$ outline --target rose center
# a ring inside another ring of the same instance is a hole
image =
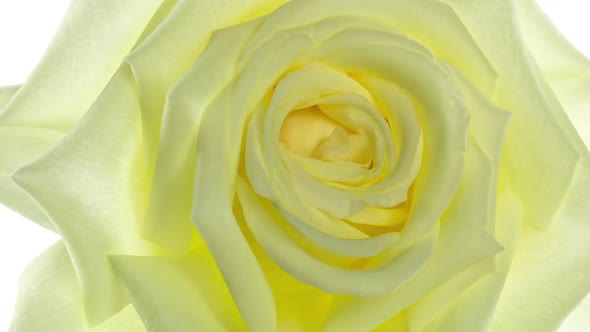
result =
[[[360,134],[329,117],[316,106],[306,108],[292,111],[287,115],[282,124],[280,132],[279,140],[288,150],[301,156],[329,162],[346,161],[362,164],[369,163],[372,158],[371,147],[368,140],[364,135]]]

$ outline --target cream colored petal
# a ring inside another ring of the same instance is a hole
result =
[[[499,73],[498,91],[493,100],[513,113],[506,142],[506,152],[503,156],[504,171],[510,175],[500,180],[503,186],[512,185],[523,206],[524,226],[511,269],[499,302],[492,326],[493,331],[537,331],[554,330],[565,316],[590,289],[589,278],[583,266],[588,265],[588,225],[587,197],[589,160],[588,152],[550,88],[553,79],[577,69],[582,77],[586,72],[578,66],[583,60],[564,45],[534,6],[529,1],[517,4],[511,1],[446,1],[451,2]],[[572,101],[585,103],[579,90],[574,90]],[[490,13],[508,13],[511,15],[490,15]],[[548,45],[553,45],[551,50],[544,48]],[[531,36],[524,36],[534,29]]]
[[[372,169],[368,169],[369,163],[361,164],[349,161],[340,161],[327,163],[321,160],[303,157],[286,150],[287,149],[282,149],[283,158],[297,162],[309,173],[320,180],[336,183],[342,185],[357,185],[363,181],[366,177],[368,172],[372,171]]]
[[[400,225],[406,222],[409,212],[407,208],[391,208],[371,207],[367,207],[358,213],[345,219],[351,222],[360,224],[378,226],[391,226]]]
[[[268,279],[273,293],[275,297],[278,324],[277,329],[278,332],[296,332],[321,331],[323,327],[325,318],[332,303],[333,296],[317,288],[304,283],[295,278],[272,261],[267,252],[264,251],[249,232],[246,236],[254,251]]]
[[[483,91],[489,92],[493,90],[495,79],[494,69],[487,60],[485,53],[480,50],[461,20],[449,6],[440,1],[432,0],[399,1],[379,0],[358,1],[354,0],[331,0],[325,1],[306,0],[302,1],[293,1],[282,7],[266,20],[256,37],[252,41],[250,47],[245,51],[256,49],[275,35],[277,31],[306,25],[328,19],[341,20],[348,23],[348,27],[374,28],[370,24],[378,22],[390,30],[401,31],[406,35],[411,36],[430,48],[440,58],[458,67]],[[360,17],[364,18],[364,24],[350,24]],[[436,22],[435,29],[432,22]]]
[[[574,308],[586,297],[590,290],[590,242],[590,206],[588,202],[590,195],[590,166],[580,164],[576,169],[570,189],[555,221],[545,232],[528,225],[524,225],[510,270],[492,322],[492,332],[522,331],[554,331]]]
[[[283,232],[274,220],[281,217],[279,211],[267,200],[258,197],[246,181],[239,177],[237,184],[237,193],[243,210],[246,223],[257,241],[272,259],[287,272],[303,282],[333,294],[349,294],[362,297],[379,297],[393,292],[405,284],[420,271],[432,253],[437,233],[436,231],[426,235],[411,247],[383,265],[371,270],[353,270],[341,269],[319,261],[308,254]]]
[[[514,203],[502,201],[496,205],[498,171],[504,138],[509,122],[509,113],[492,104],[481,92],[458,71],[454,69],[454,75],[471,115],[469,149],[461,186],[452,203],[447,217],[456,219],[466,227],[476,227],[496,238],[505,249],[500,255],[486,259],[470,267],[436,289],[407,310],[406,318],[411,331],[420,331],[427,327],[432,329],[436,326],[443,331],[459,331],[467,325],[467,331],[484,330],[497,300],[511,261],[512,253],[518,232],[514,227],[519,226],[520,216],[518,206],[513,207]],[[462,304],[473,300],[471,295],[461,295],[465,293],[472,294],[472,288],[484,288],[478,293],[486,293],[480,297],[482,302],[476,305]],[[456,317],[462,309],[471,310],[470,318],[461,320]],[[514,217],[511,211],[515,209],[518,213]],[[458,214],[455,206],[461,207]],[[490,279],[493,281],[479,281],[482,279]],[[470,300],[459,300],[459,296]],[[485,324],[478,327],[472,324]],[[488,286],[476,286],[484,283]],[[448,309],[452,305],[455,309]]]
[[[587,111],[590,109],[590,98],[588,96],[590,89],[590,69],[584,73],[572,78],[565,80],[561,80],[554,82],[549,81],[551,85],[577,131],[587,148],[590,148],[590,112]]]
[[[574,310],[567,318],[560,327],[559,332],[584,332],[590,330],[590,295],[588,295]]]
[[[252,22],[231,33],[222,31],[217,33],[208,46],[207,50],[176,84],[169,94],[162,121],[162,134],[148,208],[145,219],[141,226],[142,234],[147,238],[176,252],[187,252],[192,239],[194,226],[190,220],[194,174],[197,155],[196,145],[201,119],[206,108],[233,77],[235,69],[232,65],[242,48],[242,43],[247,40],[257,26],[257,22]],[[211,68],[216,68],[215,72],[210,72]]]
[[[0,113],[1,113],[3,109],[14,96],[20,88],[22,86],[18,85],[14,85],[16,86],[6,86],[0,87]]]
[[[518,234],[520,218],[519,214],[514,215],[513,210],[519,211],[517,203],[502,201],[498,202],[497,214],[493,212],[496,201],[496,170],[498,159],[493,163],[485,158],[482,149],[467,161],[463,187],[458,191],[455,204],[462,207],[459,213],[451,207],[451,218],[457,218],[464,227],[478,227],[488,234],[497,238],[500,243],[504,248],[500,256],[496,257],[496,269],[492,257],[491,262],[483,261],[464,271],[429,294],[408,310],[407,319],[412,331],[420,331],[424,328],[433,324],[441,331],[474,331],[485,330],[501,291],[504,280],[512,259],[512,254]],[[471,310],[470,319],[461,319],[456,317],[463,317],[460,310]],[[486,273],[492,276],[482,278],[490,281],[478,281]],[[454,309],[442,309],[451,303]],[[472,306],[470,301],[481,301]],[[474,326],[469,324],[485,324],[480,326]],[[502,127],[506,121],[501,121]],[[476,285],[468,287],[477,281]],[[471,291],[475,288],[482,290]],[[464,293],[469,295],[460,295]]]
[[[140,113],[133,75],[128,66],[122,66],[79,125],[51,150],[40,158],[17,170],[11,177],[22,188],[40,205],[61,235],[72,256],[72,261],[79,279],[86,308],[86,314],[90,325],[96,325],[128,305],[128,299],[112,272],[106,254],[134,254],[151,251],[151,247],[140,238],[137,228],[138,220],[144,207],[145,177],[145,165],[140,162],[142,149]]]
[[[171,258],[155,256],[111,256],[110,260],[115,272],[125,288],[133,304],[146,326],[152,331],[247,331],[245,324],[241,319],[233,300],[214,261],[206,247],[202,246],[183,258]]]
[[[191,219],[214,257],[241,314],[249,328],[256,331],[269,332],[276,330],[276,310],[273,296],[265,276],[242,232],[232,208],[234,203],[235,191],[235,183],[237,175],[241,141],[246,114],[233,111],[229,104],[230,100],[226,93],[222,93],[213,103],[203,116],[197,142],[197,158]],[[220,128],[219,123],[227,124]]]
[[[453,294],[452,298],[446,301],[452,300],[448,306],[439,312],[437,317],[423,330],[427,332],[444,332],[448,331],[461,332],[485,331],[490,329],[490,324],[494,315],[498,299],[501,295],[506,277],[511,268],[513,256],[519,239],[521,225],[520,220],[522,216],[519,204],[511,195],[503,195],[498,199],[496,233],[498,239],[505,250],[495,257],[495,268],[468,288],[463,285],[463,292],[459,294]],[[517,327],[511,327],[505,331],[540,331],[524,324]]]
[[[61,132],[34,128],[18,127],[6,127],[0,126],[0,154],[2,157],[0,160],[0,203],[16,211],[27,218],[48,229],[54,230],[54,227],[45,214],[29,196],[10,179],[13,172],[22,166],[32,161],[55,144],[63,135]],[[9,87],[0,87],[0,112],[16,93],[21,86],[11,86]]]
[[[296,229],[303,234],[310,240],[331,251],[345,256],[354,257],[370,257],[378,255],[393,245],[400,237],[399,233],[391,232],[371,237],[356,239],[347,239],[335,237],[322,232],[283,209],[279,206],[274,204],[288,222]],[[337,221],[344,223],[341,219]]]
[[[378,326],[387,320],[421,299],[426,300],[415,310],[428,309],[424,314],[414,311],[407,316],[409,325],[425,326],[440,308],[440,303],[431,303],[441,300],[436,294],[433,298],[426,297],[438,287],[468,268],[499,253],[503,249],[494,238],[493,230],[488,229],[494,218],[493,203],[489,195],[495,195],[496,187],[493,174],[493,165],[476,143],[472,144],[468,150],[465,173],[454,201],[441,222],[441,228],[433,255],[423,269],[407,284],[392,294],[376,299],[353,297],[340,299],[327,320],[326,331],[339,331],[346,328],[356,331],[367,331]],[[477,274],[489,271],[483,266],[483,270],[473,271]],[[455,288],[451,293],[461,291]]]
[[[408,325],[410,331],[423,331],[432,326],[434,320],[444,320],[448,314],[446,309],[457,301],[457,297],[468,291],[484,277],[494,272],[495,266],[493,257],[477,263],[451,278],[440,286],[430,292],[416,303],[412,305],[402,313]],[[472,331],[480,331],[475,329]]]
[[[162,0],[105,1],[73,0],[57,33],[44,56],[31,75],[20,89],[18,94],[0,114],[0,124],[18,126],[33,126],[66,131],[73,127],[87,111],[120,66],[125,56],[129,53],[148,22],[160,4]]]
[[[191,67],[198,59],[209,41],[214,31],[263,16],[285,2],[286,0],[271,1],[267,0],[218,0],[214,1],[204,0],[178,0],[167,16],[154,30],[127,58],[138,80],[138,88],[141,102],[144,137],[149,160],[153,160],[156,156],[160,138],[160,127],[165,104],[168,91]],[[167,7],[173,5],[166,2]]]
[[[417,108],[417,115],[423,134],[423,155],[421,167],[414,184],[414,188],[416,200],[411,201],[414,207],[398,245],[402,248],[429,230],[438,219],[452,198],[460,177],[467,140],[467,130],[469,117],[460,92],[453,79],[448,67],[432,58],[413,42],[391,36],[367,34],[363,31],[341,33],[324,44],[318,51],[318,58],[335,67],[352,72],[360,72],[378,77],[384,81],[391,81],[412,94],[425,107]],[[359,40],[359,36],[364,36],[363,41],[370,41],[369,46],[357,43],[351,46],[350,40]],[[371,39],[381,40],[380,44]],[[429,207],[421,208],[422,203]]]
[[[555,217],[570,186],[574,172],[581,159],[588,155],[588,151],[579,137],[537,66],[525,44],[516,13],[515,1],[507,0],[492,1],[482,0],[471,1],[455,0],[444,0],[453,7],[498,73],[497,89],[492,98],[495,103],[512,113],[503,156],[503,167],[509,172],[509,181],[522,203],[526,222],[541,228],[547,228]]]
[[[140,332],[147,331],[132,306],[128,306],[101,324],[91,328],[87,326],[82,295],[78,279],[64,243],[60,241],[49,248],[31,263],[24,272],[19,281],[19,296],[13,317],[8,332],[45,332],[49,329],[53,331],[68,332]]]
[[[590,112],[587,111],[590,107],[590,60],[577,50],[566,40],[550,21],[534,0],[515,1],[515,10],[517,17],[517,22],[522,30],[522,37],[543,74],[547,80],[574,126],[578,131],[585,143],[587,148],[590,147]]]
[[[12,181],[11,177],[13,173],[23,166],[28,164],[36,159],[56,144],[63,136],[62,132],[47,129],[43,129],[31,127],[8,127],[0,126],[0,170],[0,203],[16,211],[27,218],[48,229],[55,231],[55,227],[52,222],[48,219],[45,213],[26,192]]]
[[[515,18],[515,22],[521,30],[521,37],[531,52],[533,57],[547,79],[551,82],[570,79],[579,75],[583,75],[589,68],[590,64],[589,60],[568,41],[558,30],[542,10],[535,0],[513,1]]]

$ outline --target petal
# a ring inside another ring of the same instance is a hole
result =
[[[214,31],[259,17],[268,13],[285,2],[287,0],[220,0],[216,1],[204,0],[179,0],[171,10],[169,1],[165,3],[166,8],[159,16],[169,13],[142,44],[137,47],[127,58],[138,80],[138,88],[141,101],[144,137],[148,155],[147,159],[152,160],[156,156],[160,135],[160,129],[166,96],[171,87],[181,78],[198,59]]]
[[[500,150],[496,149],[495,153],[488,156],[486,152],[501,144],[501,139],[495,142],[485,139],[487,135],[475,135],[480,129],[471,135],[464,172],[461,183],[452,203],[441,221],[441,229],[433,256],[418,275],[406,285],[392,294],[379,299],[341,298],[328,318],[326,331],[339,331],[345,328],[361,331],[370,330],[408,307],[406,317],[409,327],[418,331],[427,326],[448,303],[453,298],[462,293],[468,284],[472,284],[485,274],[493,271],[493,265],[489,261],[502,249],[495,239],[494,224],[494,212],[496,189],[497,184],[496,179]],[[474,126],[486,124],[490,132],[504,133],[507,119],[506,113],[487,105],[488,109],[478,106],[472,115]],[[466,99],[470,108],[478,105],[479,99],[469,90],[465,90]],[[511,217],[506,223],[519,226]],[[498,218],[507,219],[499,213]]]
[[[83,0],[72,2],[56,36],[39,64],[11,102],[0,114],[0,124],[18,126],[34,126],[65,131],[71,128],[84,114],[99,95],[136,42],[144,28],[162,0],[138,0],[119,2],[107,2]]]
[[[361,17],[366,19],[364,23],[356,26],[368,27],[367,22],[378,22],[387,26],[389,30],[401,31],[427,45],[438,57],[458,67],[483,91],[489,92],[493,89],[495,78],[494,70],[459,18],[449,6],[440,1],[432,0],[399,1],[377,0],[358,1],[354,0],[335,0],[323,1],[305,0],[303,1],[292,1],[278,9],[266,20],[256,37],[252,40],[249,48],[245,50],[246,53],[259,47],[279,31],[316,23],[329,19],[341,19],[350,22]],[[437,22],[434,30],[433,22]]]
[[[394,293],[376,299],[354,297],[338,299],[335,304],[326,322],[326,331],[341,331],[345,330],[362,331],[368,331],[376,327],[414,303],[425,297],[451,278],[477,263],[494,256],[502,250],[488,229],[490,221],[490,202],[479,201],[479,193],[483,185],[486,191],[494,193],[496,188],[488,176],[482,178],[481,182],[472,183],[469,176],[463,181],[457,193],[460,197],[453,206],[452,210],[441,222],[441,229],[436,244],[434,254],[418,275]],[[482,166],[489,169],[488,161],[482,151],[476,148],[470,148],[466,172],[472,174],[479,171]],[[488,271],[484,265],[476,274]],[[418,320],[425,319],[418,314]],[[414,324],[422,324],[414,320]]]
[[[240,316],[213,258],[206,247],[202,246],[181,259],[152,256],[111,256],[110,260],[115,272],[127,291],[133,304],[146,326],[155,331],[245,331],[246,327]]]
[[[522,38],[531,52],[537,64],[547,79],[551,82],[570,79],[583,74],[590,69],[590,61],[569,42],[561,34],[534,0],[514,1],[516,20],[522,30]]]
[[[141,159],[141,123],[134,78],[128,66],[123,65],[78,126],[67,135],[58,145],[38,159],[18,170],[12,176],[13,180],[30,195],[49,217],[70,251],[80,281],[88,319],[91,325],[98,323],[122,309],[129,302],[111,270],[106,255],[114,253],[128,254],[151,252],[150,246],[139,237],[137,221],[144,207],[145,189],[145,166],[137,161]]]
[[[142,225],[142,232],[147,238],[176,252],[186,252],[190,246],[194,227],[189,218],[192,207],[192,196],[197,152],[196,147],[199,128],[204,111],[223,87],[227,85],[234,73],[233,64],[242,48],[242,43],[249,38],[257,26],[256,21],[242,26],[240,30],[233,33],[222,30],[217,32],[209,44],[207,49],[169,92],[162,121],[162,133],[146,218]],[[212,68],[217,68],[213,73]]]
[[[568,119],[566,114],[540,73],[523,41],[515,11],[515,1],[507,0],[494,1],[480,0],[471,1],[455,0],[443,0],[452,6],[498,73],[497,88],[492,98],[495,103],[512,113],[511,121],[506,140],[502,167],[509,170],[507,180],[523,204],[524,221],[537,227],[544,228],[549,226],[557,213],[568,190],[577,164],[588,155],[588,151]]]
[[[575,77],[564,80],[550,82],[560,102],[564,108],[577,131],[587,148],[590,148],[590,112],[587,110],[590,109],[590,99],[588,91],[590,91],[590,70],[588,69]]]
[[[227,93],[223,93],[211,104],[203,115],[197,143],[197,158],[191,219],[214,256],[243,318],[252,330],[264,332],[276,330],[276,310],[274,300],[266,278],[245,238],[233,212],[234,196],[234,184],[237,174],[243,128],[246,114],[232,111]],[[220,128],[219,124],[228,124]]]
[[[573,124],[580,134],[587,147],[590,147],[590,112],[586,111],[590,108],[590,97],[588,91],[590,91],[590,60],[573,47],[561,34],[533,0],[515,1],[516,12],[522,32],[523,39],[531,52],[533,57]]]
[[[253,249],[262,268],[269,281],[273,294],[275,298],[278,324],[277,331],[284,332],[294,332],[321,331],[324,325],[324,321],[332,303],[332,295],[317,288],[309,285],[297,279],[273,262],[266,251],[257,243],[250,232],[246,232],[245,235]],[[243,216],[238,214],[238,219],[243,220]]]
[[[485,331],[489,329],[489,325],[492,319],[496,305],[502,291],[506,277],[510,270],[513,256],[520,234],[520,221],[521,216],[519,203],[509,195],[503,195],[498,199],[496,232],[497,238],[505,250],[495,257],[495,269],[491,270],[474,284],[467,288],[463,287],[464,291],[457,296],[453,296],[451,304],[439,312],[435,320],[430,323],[424,332],[444,332],[448,331],[459,332]],[[515,329],[508,329],[504,331],[539,331],[524,324]]]
[[[439,62],[413,42],[392,36],[383,39],[378,43],[366,37],[362,41],[369,41],[369,45],[356,44],[352,48],[350,42],[352,34],[347,32],[335,36],[319,49],[319,59],[337,68],[351,72],[360,72],[377,78],[366,82],[375,85],[368,90],[386,91],[388,82],[394,82],[413,95],[422,107],[416,107],[418,120],[423,131],[423,156],[420,170],[413,185],[416,199],[412,201],[413,211],[402,233],[402,238],[396,246],[402,248],[426,232],[436,223],[453,196],[460,178],[467,141],[467,131],[469,120],[469,114],[447,65]]]
[[[517,228],[520,220],[519,207],[508,201],[496,202],[497,179],[503,138],[507,128],[509,113],[496,107],[459,72],[455,70],[455,76],[471,113],[470,140],[470,152],[468,156],[462,185],[456,195],[448,213],[454,214],[465,227],[473,227],[475,220],[480,220],[480,229],[490,235],[495,237],[504,248],[503,252],[495,257],[488,258],[470,267],[439,287],[407,310],[406,319],[412,331],[420,331],[427,327],[436,331],[435,326],[441,331],[483,331],[489,321],[511,261],[512,253],[518,233]],[[460,313],[462,309],[472,311],[467,320]],[[458,215],[451,211],[456,211],[455,204],[461,207]],[[491,279],[491,281],[480,281],[483,279]],[[485,324],[479,327],[475,324]],[[482,302],[470,303],[478,300]],[[478,296],[471,293],[482,294]]]
[[[134,308],[129,306],[103,323],[92,328],[87,327],[81,291],[75,271],[64,243],[60,241],[49,248],[32,262],[24,271],[19,282],[19,296],[9,332],[43,332],[49,329],[64,332],[137,332],[146,331]]]
[[[260,245],[274,261],[278,265],[290,274],[303,282],[316,287],[329,293],[342,294],[352,294],[358,296],[380,296],[391,293],[406,283],[420,270],[431,254],[436,237],[436,232],[426,235],[411,247],[383,265],[372,270],[355,270],[341,269],[324,263],[308,254],[283,232],[276,221],[281,219],[279,211],[267,200],[258,196],[244,179],[239,178],[237,185],[237,192],[244,214],[244,218],[250,230]]]
[[[12,174],[24,165],[28,164],[36,159],[56,144],[63,136],[62,132],[47,129],[43,129],[31,127],[8,127],[0,126],[0,154],[2,157],[0,160],[0,203],[17,212],[29,219],[46,228],[52,230],[56,229],[45,213],[26,192],[11,180]]]
[[[559,332],[584,332],[590,330],[590,295],[588,295],[576,308],[568,317],[561,326]]]
[[[220,1],[189,0],[180,2],[170,15],[145,43],[131,54],[129,59],[140,82],[139,91],[142,107],[142,117],[145,141],[148,146],[148,157],[159,147],[149,209],[142,231],[147,237],[177,252],[186,251],[190,244],[192,225],[189,221],[196,154],[196,139],[203,111],[217,94],[225,87],[235,74],[236,59],[260,22],[254,21],[240,25],[240,29],[215,31],[266,14],[282,4],[285,0],[277,1],[260,0],[252,1]],[[178,195],[168,195],[173,189]],[[201,55],[206,45],[208,50]],[[165,96],[174,83],[174,88]],[[161,234],[161,229],[167,230]]]
[[[554,331],[574,308],[590,291],[590,244],[588,240],[590,236],[590,206],[587,201],[590,196],[590,164],[580,164],[576,170],[570,190],[555,221],[547,231],[541,231],[528,225],[524,226],[506,282],[492,324],[492,331]]]
[[[0,126],[0,154],[2,157],[0,160],[0,203],[19,213],[27,218],[48,229],[54,230],[54,226],[45,214],[29,196],[10,179],[13,172],[24,165],[29,163],[51,148],[63,135],[61,132],[41,129],[20,127],[6,127]],[[20,86],[10,86],[8,87],[0,87],[0,113],[20,88]]]
[[[287,222],[300,232],[308,239],[331,251],[345,256],[354,257],[369,257],[376,256],[390,247],[400,239],[399,233],[393,232],[386,233],[376,236],[357,239],[345,239],[331,236],[316,229],[283,209],[277,204],[276,206],[284,217]],[[337,222],[343,222],[339,220]]]
[[[20,88],[20,85],[16,85],[14,86],[6,86],[0,87],[0,113],[1,115],[3,109],[14,96]]]

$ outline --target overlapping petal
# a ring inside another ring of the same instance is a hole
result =
[[[509,181],[523,202],[525,222],[543,228],[548,227],[554,219],[571,184],[573,173],[588,151],[573,128],[564,111],[544,80],[536,75],[537,70],[532,57],[525,45],[520,29],[515,11],[515,0],[485,1],[444,0],[452,6],[498,73],[497,91],[490,97],[496,104],[512,113],[511,125],[508,131],[505,146],[504,168],[508,169]],[[531,167],[531,165],[544,165],[541,167]]]
[[[121,310],[129,301],[111,271],[106,255],[117,253],[138,254],[144,252],[153,252],[152,245],[141,239],[137,227],[145,199],[145,171],[140,162],[142,150],[140,112],[134,78],[128,66],[122,66],[79,125],[64,138],[62,142],[41,157],[14,172],[11,178],[34,199],[50,219],[70,251],[85,301],[88,320],[93,326]]]
[[[0,153],[3,157],[0,160],[0,202],[4,205],[18,212],[25,217],[50,230],[54,230],[54,227],[45,214],[29,196],[10,179],[13,172],[35,159],[55,144],[63,135],[61,132],[52,130],[27,127],[0,126]],[[20,86],[0,87],[0,113],[18,91]],[[18,145],[13,143],[18,141]]]
[[[0,124],[15,126],[29,126],[66,131],[72,128],[86,112],[99,95],[121,64],[123,59],[131,50],[150,19],[162,1],[158,0],[137,0],[121,2],[73,1],[70,6],[56,36],[41,61],[15,97],[0,114]]]
[[[220,273],[206,247],[201,245],[183,258],[173,258],[161,256],[125,256],[119,255],[110,257],[115,272],[127,291],[134,306],[146,327],[150,330],[163,331],[247,331]]]
[[[58,331],[115,332],[142,332],[146,330],[133,307],[128,305],[120,312],[101,324],[91,327],[87,323],[84,307],[84,301],[76,273],[65,245],[61,240],[49,248],[31,263],[24,272],[19,281],[19,297],[11,324],[9,328],[9,332],[45,332],[48,328]]]
[[[535,2],[531,0],[513,2],[515,6],[516,21],[522,32],[522,37],[540,71],[546,79],[573,125],[584,141],[587,148],[590,147],[590,116],[586,110],[590,108],[590,98],[587,97],[590,90],[590,60],[573,47],[561,34],[550,21]]]

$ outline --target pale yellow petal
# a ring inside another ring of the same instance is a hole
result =
[[[28,194],[11,180],[12,174],[20,168],[34,161],[56,144],[63,136],[61,132],[48,129],[43,129],[31,127],[8,127],[0,126],[0,170],[0,203],[42,226],[51,230],[56,230],[53,224],[47,217],[45,213]]]
[[[583,300],[590,291],[590,244],[588,240],[590,235],[590,206],[587,201],[590,196],[590,164],[580,165],[576,169],[571,187],[555,221],[547,231],[541,231],[529,225],[524,225],[516,250],[515,255],[492,322],[492,331],[498,332],[519,331],[533,331],[537,332],[554,331],[574,308]]]
[[[6,86],[0,87],[0,112],[1,114],[3,109],[14,96],[20,88],[22,86],[18,85],[14,85],[16,86]]]
[[[493,102],[512,113],[511,121],[505,142],[502,167],[507,170],[507,179],[522,202],[526,222],[541,228],[548,228],[559,209],[571,183],[573,174],[582,157],[588,155],[588,151],[568,119],[566,114],[536,66],[523,38],[515,10],[515,2],[510,0],[489,1],[485,0],[466,1],[460,0],[443,0],[452,6],[498,73],[498,78],[496,92],[490,96]]]
[[[111,256],[110,260],[115,272],[127,291],[133,304],[146,326],[155,331],[247,331],[245,324],[241,319],[233,300],[211,255],[205,247],[201,246],[195,251],[180,259],[154,256]]]
[[[0,124],[18,126],[32,126],[67,131],[75,125],[91,106],[120,66],[125,56],[129,53],[148,22],[160,4],[162,0],[106,1],[82,1],[72,1],[57,33],[44,56],[31,75],[19,90],[18,94],[0,114]]]
[[[333,294],[349,294],[364,297],[379,297],[393,292],[405,284],[420,271],[431,256],[436,236],[436,231],[426,235],[411,247],[383,265],[373,269],[365,270],[352,270],[342,269],[323,263],[308,254],[283,232],[274,220],[281,217],[279,212],[268,200],[264,201],[256,195],[247,182],[239,178],[237,184],[238,197],[243,210],[246,223],[256,239],[276,264],[301,281]]]
[[[106,255],[115,253],[128,254],[151,252],[151,247],[140,238],[137,227],[144,203],[145,181],[145,167],[141,162],[141,128],[139,108],[133,75],[127,66],[123,65],[77,128],[71,131],[58,145],[38,159],[18,170],[12,176],[13,180],[30,195],[45,212],[62,237],[72,256],[72,260],[80,282],[88,319],[91,325],[99,323],[128,305],[128,299],[111,271]]]
[[[31,263],[24,272],[19,281],[19,296],[13,318],[8,331],[13,332],[45,332],[49,329],[53,331],[70,332],[140,332],[147,331],[132,306],[128,306],[101,324],[91,328],[87,325],[82,295],[78,279],[64,243],[60,241],[49,248]]]
[[[518,18],[517,22],[522,30],[522,37],[539,68],[547,80],[574,126],[584,141],[587,148],[590,147],[590,112],[587,111],[590,107],[590,60],[577,50],[561,34],[550,21],[534,0],[515,1],[515,11]]]

